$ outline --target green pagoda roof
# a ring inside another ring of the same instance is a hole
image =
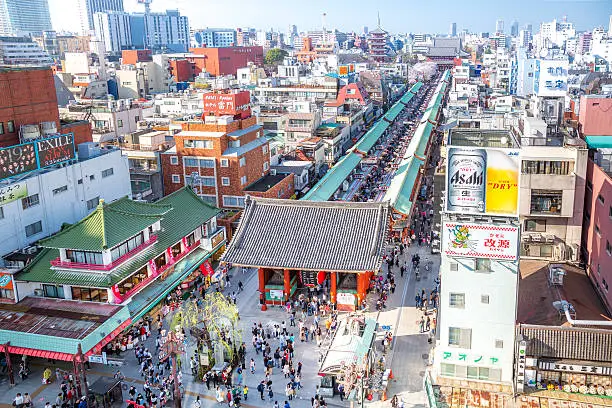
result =
[[[170,209],[161,220],[162,229],[159,233],[157,241],[137,254],[129,260],[113,270],[109,273],[92,272],[88,273],[81,270],[72,270],[55,268],[51,269],[50,261],[59,257],[59,250],[54,248],[47,248],[40,252],[35,259],[18,274],[15,279],[19,281],[38,282],[100,288],[107,288],[118,283],[146,264],[151,259],[162,253],[169,247],[178,242],[196,228],[217,215],[221,210],[203,201],[189,188],[185,187],[165,197],[154,204],[135,202],[128,199],[121,203],[117,202],[120,208],[126,209],[128,205],[141,205],[166,208]],[[56,237],[59,233],[48,239],[50,240]]]
[[[80,221],[64,229],[58,233],[46,239],[40,241],[41,246],[49,248],[61,248],[91,251],[101,251],[122,243],[161,219],[163,215],[172,210],[172,206],[134,202],[126,197],[109,204],[105,204],[102,199],[93,212]]]

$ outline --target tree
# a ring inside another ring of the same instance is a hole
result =
[[[273,65],[278,63],[282,61],[288,54],[287,51],[283,50],[279,48],[275,48],[268,50],[265,57],[265,64],[269,65]]]

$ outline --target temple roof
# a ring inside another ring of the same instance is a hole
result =
[[[165,205],[141,203],[135,202],[126,197],[106,205],[102,199],[93,212],[80,221],[46,239],[41,240],[40,245],[49,248],[61,248],[91,251],[101,251],[119,244],[127,240],[161,219],[163,215],[172,210],[171,206]]]
[[[249,196],[237,231],[220,261],[240,266],[278,268],[301,270],[354,272],[379,270],[382,260],[382,253],[388,227],[389,203],[317,202],[253,198]]]

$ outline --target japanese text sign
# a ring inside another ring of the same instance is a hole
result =
[[[518,227],[510,225],[470,224],[462,224],[445,222],[443,232],[443,250],[446,256],[470,257],[496,259],[509,260],[516,260],[518,252],[519,231]]]

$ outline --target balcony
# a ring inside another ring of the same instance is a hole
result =
[[[106,265],[80,263],[68,261],[63,261],[58,257],[50,262],[53,267],[71,269],[102,271],[108,271],[118,266],[129,259],[137,253],[157,242],[157,236],[153,234],[150,239],[114,261],[110,264]]]
[[[217,231],[208,237],[202,237],[200,247],[210,252],[212,251],[223,242],[226,240],[225,227],[218,227]]]

